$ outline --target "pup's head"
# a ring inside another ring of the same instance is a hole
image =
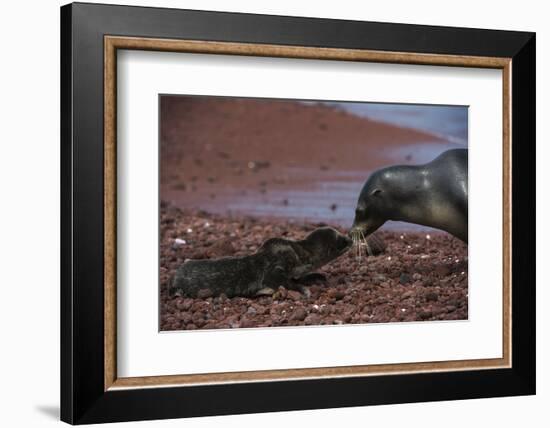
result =
[[[323,227],[315,230],[308,235],[304,240],[310,252],[316,256],[319,260],[320,264],[324,264],[336,258],[346,252],[351,246],[353,242],[351,238],[330,227]]]
[[[270,238],[264,242],[257,252],[259,252],[273,256],[283,264],[290,266],[294,266],[299,262],[299,258],[295,251],[292,241],[282,238]]]

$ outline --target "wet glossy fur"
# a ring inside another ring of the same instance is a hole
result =
[[[468,149],[453,149],[445,152],[429,163],[417,166],[399,165],[382,169],[372,174],[364,185],[358,200],[353,228],[367,236],[376,230],[388,220],[403,221],[437,228],[448,232],[467,243],[468,237]]]

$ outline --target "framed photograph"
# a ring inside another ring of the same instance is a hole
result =
[[[535,37],[533,33],[75,3],[61,8],[61,190],[62,194],[61,373],[61,419],[76,424],[535,394]]]

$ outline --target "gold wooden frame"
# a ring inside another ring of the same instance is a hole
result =
[[[392,52],[362,50],[200,41],[105,36],[104,41],[104,330],[104,389],[174,386],[189,386],[203,384],[291,380],[313,378],[352,377],[374,375],[507,368],[511,367],[511,243],[511,185],[512,181],[511,144],[511,58],[486,57]],[[503,326],[503,358],[395,364],[255,371],[120,378],[116,374],[116,146],[116,54],[118,49],[256,56],[372,62],[469,67],[502,69],[503,86]]]

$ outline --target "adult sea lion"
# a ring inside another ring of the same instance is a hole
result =
[[[410,222],[443,230],[468,243],[468,149],[453,149],[444,152],[431,162],[418,166],[401,165],[391,166],[374,172],[365,183],[358,199],[354,221],[350,234],[355,237],[368,236],[389,220]]]
[[[304,240],[294,240],[279,238],[268,239],[253,255],[235,257],[226,257],[215,259],[187,260],[178,268],[171,284],[170,293],[194,297],[218,295],[223,293],[229,297],[236,296],[252,296],[260,294],[271,294],[281,285],[301,288],[298,280],[343,254],[350,248],[352,241],[349,237],[329,227],[315,229]]]

